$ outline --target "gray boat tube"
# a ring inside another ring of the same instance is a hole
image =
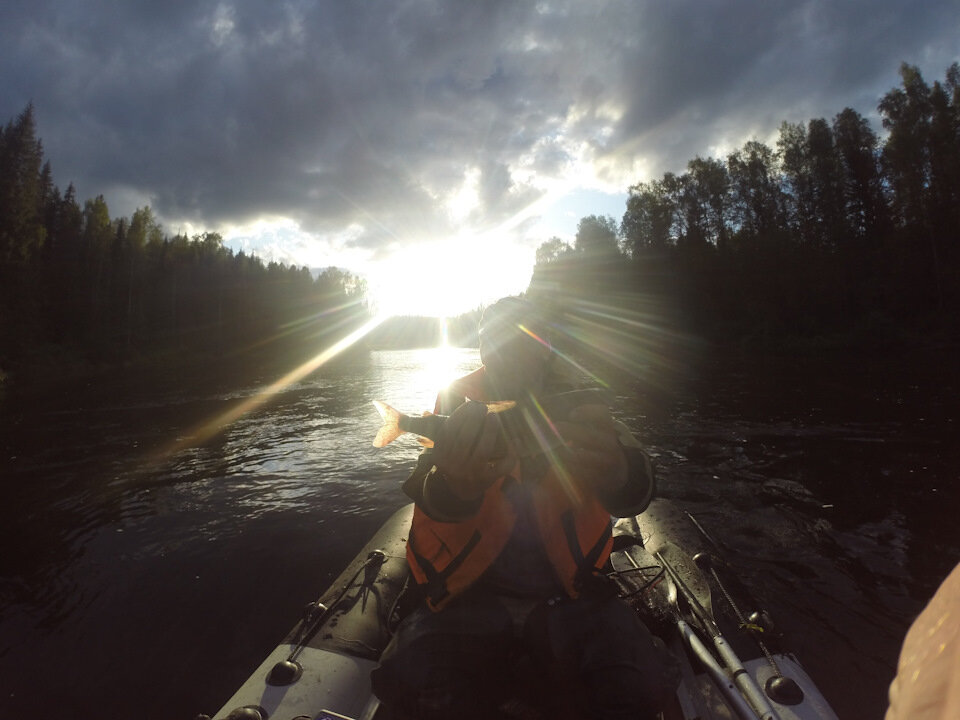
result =
[[[302,619],[214,716],[214,720],[238,718],[258,720],[304,717],[316,719],[337,718],[373,719],[379,704],[371,689],[369,677],[390,638],[390,619],[408,576],[405,551],[413,510],[412,504],[397,510],[318,599],[308,605]]]

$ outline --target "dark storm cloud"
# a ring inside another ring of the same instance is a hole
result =
[[[612,139],[601,151],[616,156],[620,151],[640,145],[654,168],[673,167],[697,154],[706,154],[709,147],[755,134],[766,138],[785,120],[801,122],[820,116],[831,117],[848,105],[867,115],[873,114],[881,94],[896,85],[901,61],[924,65],[930,81],[941,78],[948,64],[960,57],[955,39],[960,28],[960,12],[954,3],[854,2],[781,2],[766,0],[732,3],[686,2],[650,3],[638,21],[636,42],[619,54],[613,83],[606,93],[624,98],[627,110]]]
[[[386,241],[441,235],[451,227],[443,202],[472,176],[479,204],[469,216],[493,227],[539,197],[542,180],[567,173],[577,161],[592,161],[596,171],[623,191],[641,166],[652,174],[682,169],[688,159],[755,135],[768,136],[783,121],[830,117],[849,104],[869,115],[881,94],[895,85],[900,61],[918,64],[932,82],[957,58],[958,14],[955,2],[688,2],[431,2],[424,0],[388,2],[8,2],[0,10],[0,111],[6,121],[32,100],[57,181],[76,183],[81,197],[124,192],[150,202],[164,220],[213,227],[269,216],[291,218],[311,233],[337,233],[352,224],[354,243],[372,248]]]

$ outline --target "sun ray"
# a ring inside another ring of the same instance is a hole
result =
[[[252,396],[238,403],[225,412],[201,424],[162,451],[156,454],[149,462],[156,462],[172,456],[186,448],[201,445],[244,416],[259,408],[286,388],[303,379],[355,344],[386,320],[387,315],[378,315],[316,355],[276,380]]]
[[[562,487],[574,506],[579,506],[583,501],[583,496],[563,462],[561,455],[566,446],[564,443],[551,442],[547,435],[548,431],[555,438],[563,438],[556,426],[543,407],[531,392],[529,396],[536,414],[527,407],[522,408],[523,418],[536,439]]]

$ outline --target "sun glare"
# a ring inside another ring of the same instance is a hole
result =
[[[273,397],[301,380],[361,340],[386,319],[382,315],[373,318],[363,325],[323,350],[316,355],[262,389],[254,395],[235,405],[225,412],[198,426],[147,462],[151,462],[172,456],[184,448],[202,444],[240,418],[254,411],[267,402]]]
[[[393,315],[410,315],[453,317],[491,302],[500,297],[524,291],[529,283],[533,267],[534,251],[505,241],[478,236],[462,237],[444,242],[422,244],[415,250],[405,250],[380,263],[368,284],[377,312]]]

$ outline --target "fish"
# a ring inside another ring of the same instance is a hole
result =
[[[593,388],[564,392],[549,396],[537,403],[520,406],[516,401],[504,401],[486,402],[487,411],[501,414],[504,426],[508,427],[516,445],[520,446],[520,455],[532,455],[563,444],[563,440],[551,426],[551,417],[564,418],[576,407],[592,404],[609,404],[609,395],[605,390]],[[373,441],[373,446],[379,448],[386,446],[402,435],[408,433],[419,435],[421,444],[432,448],[449,416],[427,413],[420,416],[404,414],[382,401],[376,399],[373,403],[384,422]]]
[[[373,403],[383,420],[383,424],[379,430],[373,442],[373,446],[378,448],[383,447],[392,442],[403,434],[412,433],[422,437],[421,444],[431,448],[448,416],[430,413],[419,416],[404,414],[382,401],[374,400]],[[485,403],[488,412],[499,413],[513,408],[518,404],[514,401],[499,401]]]

